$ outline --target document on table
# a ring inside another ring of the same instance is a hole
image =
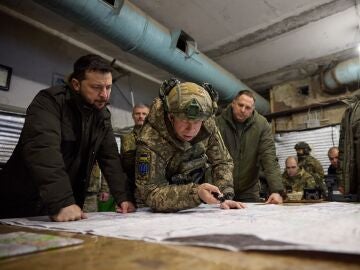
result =
[[[135,213],[124,214],[105,212],[88,214],[88,219],[72,222],[52,222],[46,217],[39,217],[8,219],[1,219],[0,223],[36,228],[94,234],[104,236],[164,243],[209,246],[233,250],[308,250],[355,254],[360,254],[360,204],[354,204],[335,202],[300,205],[287,205],[247,204],[247,208],[234,210],[221,210],[218,205],[204,205],[175,213],[153,213],[147,208],[140,209]]]

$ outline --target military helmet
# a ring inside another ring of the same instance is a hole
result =
[[[295,146],[294,148],[297,150],[298,149],[304,149],[304,153],[308,154],[311,150],[311,148],[308,143],[301,141],[302,142],[298,142]]]
[[[180,83],[177,79],[172,79],[163,83],[160,88],[160,98],[162,99],[165,111],[172,114],[181,119],[200,120],[206,120],[216,112],[217,106],[216,102],[217,100],[217,94],[210,84],[204,84],[201,86],[191,82]]]

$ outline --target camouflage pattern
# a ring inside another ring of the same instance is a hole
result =
[[[314,177],[303,169],[304,168],[299,168],[299,169],[296,175],[291,177],[291,175],[290,177],[285,169],[284,173],[282,175],[283,184],[286,190],[286,191],[290,189],[294,192],[302,192],[304,188],[314,188],[316,187],[316,183]]]
[[[184,119],[196,119],[205,120],[211,116],[214,112],[214,107],[212,99],[207,91],[202,87],[194,83],[188,82],[184,83],[178,84],[170,90],[169,94],[164,98],[166,105],[165,107],[167,112],[174,114],[176,117]]]
[[[121,160],[124,171],[133,184],[133,188],[135,189],[135,193],[134,193],[137,206],[138,207],[144,207],[146,206],[142,199],[141,198],[139,191],[135,186],[135,165],[136,145],[136,141],[141,129],[141,126],[135,126],[133,130],[129,133],[121,136],[121,146],[120,150]]]
[[[82,208],[84,212],[97,212],[98,210],[98,197],[99,193],[105,192],[109,193],[109,188],[104,177],[103,176],[99,167],[97,163],[95,163],[92,170],[90,178],[89,186],[87,190],[84,203],[83,208]]]
[[[310,155],[305,155],[299,156],[298,154],[298,164],[299,168],[302,168],[307,172],[313,176],[316,183],[316,187],[318,188],[325,194],[327,190],[324,180],[324,172],[323,168],[321,164],[317,159]]]
[[[144,200],[154,211],[171,212],[198,206],[201,202],[197,192],[199,183],[202,183],[201,174],[206,168],[207,164],[211,164],[213,183],[219,188],[222,193],[227,194],[230,200],[234,195],[232,177],[233,163],[212,117],[205,121],[199,133],[191,143],[187,142],[182,142],[176,139],[173,129],[165,114],[162,101],[157,97],[153,103],[147,121],[142,128],[137,144],[135,177],[136,175],[136,184],[140,191],[141,196]]]

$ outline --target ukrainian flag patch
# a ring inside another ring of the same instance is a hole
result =
[[[141,177],[145,177],[149,174],[150,168],[150,162],[151,158],[150,157],[150,153],[148,152],[142,152],[144,153],[140,153],[140,154],[138,157],[138,162],[137,160],[138,166],[137,165],[138,173]]]

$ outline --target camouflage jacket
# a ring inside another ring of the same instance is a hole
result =
[[[140,132],[142,126],[135,126],[133,130],[129,133],[121,136],[121,146],[120,150],[121,160],[124,171],[127,175],[132,185],[130,186],[131,190],[134,190],[135,200],[138,207],[145,207],[146,205],[142,200],[138,190],[135,186],[135,163],[136,147],[136,142]]]
[[[316,186],[322,190],[324,192],[326,192],[326,186],[324,180],[324,172],[323,168],[321,164],[317,159],[310,155],[304,155],[306,156],[298,157],[298,166],[313,176],[316,183]]]
[[[97,163],[96,162],[92,170],[89,183],[89,188],[88,186],[87,192],[92,193],[98,193],[105,192],[109,193],[109,188],[101,171]]]
[[[304,188],[314,188],[316,187],[316,183],[313,176],[307,172],[302,168],[300,168],[298,172],[295,176],[291,177],[287,174],[286,169],[282,175],[283,183],[283,184],[286,190],[290,189],[294,192],[299,192],[303,191]]]
[[[136,145],[136,141],[138,136],[141,129],[141,126],[135,126],[133,130],[129,133],[121,136],[121,146],[120,151],[123,168],[125,172],[129,178],[130,179],[134,180],[135,176],[135,171],[134,169],[135,165]]]
[[[213,117],[205,121],[199,133],[194,139],[192,143],[179,141],[175,136],[171,124],[165,118],[162,102],[158,98],[154,100],[147,122],[143,126],[137,141],[136,164],[135,176],[136,178],[136,184],[145,203],[155,211],[168,212],[172,212],[194,207],[198,206],[201,202],[197,192],[200,181],[197,176],[200,171],[204,170],[207,164],[211,164],[211,171],[214,185],[218,186],[221,192],[232,198],[234,194],[232,177],[233,163],[231,158],[224,144]]]

